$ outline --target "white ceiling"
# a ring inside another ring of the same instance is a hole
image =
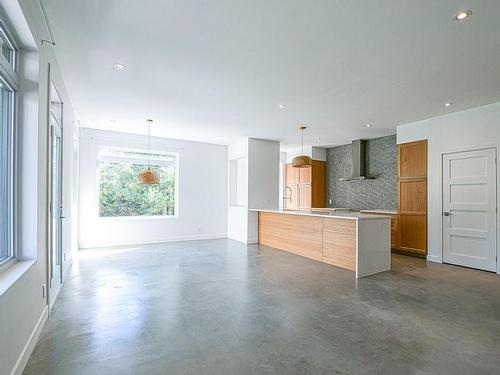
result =
[[[144,119],[153,118],[157,126],[152,129],[153,135],[216,143],[229,143],[241,136],[280,140],[290,149],[299,142],[298,124],[307,124],[306,143],[319,146],[343,144],[357,138],[371,138],[394,133],[397,125],[493,102],[500,101],[500,1],[418,0],[351,1],[341,0],[246,0],[106,0],[69,1],[65,0],[43,0],[57,45],[55,49],[73,104],[81,119],[82,126],[136,133],[145,133]],[[454,14],[461,9],[473,9],[472,17],[462,22],[452,21]],[[115,61],[127,65],[125,72],[117,72],[111,67]],[[443,106],[448,100],[454,103],[449,109]],[[364,128],[365,123],[373,123],[373,128]]]

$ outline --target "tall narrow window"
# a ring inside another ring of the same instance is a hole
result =
[[[129,150],[114,148],[102,148],[99,154],[99,217],[160,216],[173,216],[177,214],[176,209],[177,193],[176,189],[177,169],[177,154],[153,152],[150,155],[150,164],[160,174],[160,183],[152,185],[139,184],[137,180],[137,173],[147,167],[148,155],[146,151],[138,150]]]
[[[1,51],[0,58],[0,268],[11,261],[15,259],[14,236],[14,189],[15,173],[14,166],[15,144],[15,101],[16,89],[18,85],[18,78],[15,70],[16,64],[15,60],[16,56],[16,52],[13,42],[2,23],[0,21],[0,47]]]

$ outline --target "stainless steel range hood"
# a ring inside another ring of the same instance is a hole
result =
[[[366,176],[366,140],[356,140],[352,142],[352,176],[348,177],[340,178],[340,181],[357,181],[369,179],[374,179],[374,177]]]

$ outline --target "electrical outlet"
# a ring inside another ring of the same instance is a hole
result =
[[[329,204],[332,204],[332,200],[330,198],[329,200]]]

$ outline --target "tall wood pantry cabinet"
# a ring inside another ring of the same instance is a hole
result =
[[[405,254],[423,257],[427,256],[427,140],[413,142],[398,145],[398,190],[397,188],[398,214],[397,249]]]
[[[286,164],[285,174],[284,178],[285,184],[284,196],[292,199],[284,199],[285,209],[326,208],[326,170],[325,161],[312,160],[312,166],[304,168],[294,168],[291,163]]]

